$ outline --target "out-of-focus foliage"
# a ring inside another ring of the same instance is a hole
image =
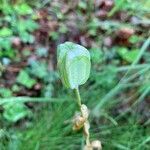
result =
[[[11,103],[8,103],[4,105],[3,104],[4,110],[3,115],[5,119],[6,119],[10,122],[14,122],[13,123],[27,116],[31,116],[32,115],[28,108],[26,108],[26,106],[22,103],[14,103],[16,104],[9,102]]]
[[[36,81],[34,79],[30,78],[28,74],[25,70],[21,70],[17,78],[17,82],[28,88],[32,88],[33,86],[34,84],[35,86]]]
[[[33,10],[29,5],[25,3],[17,4],[12,5],[9,1],[5,0],[7,1],[2,1],[0,5],[0,9],[3,14],[2,18],[1,16],[0,24],[1,26],[4,25],[0,30],[0,56],[1,58],[4,57],[14,58],[15,56],[15,51],[16,51],[13,47],[13,43],[18,39],[19,41],[17,42],[21,41],[25,43],[33,43],[35,39],[34,40],[34,36],[30,33],[32,32],[36,29],[37,29],[39,25],[37,24],[33,18]],[[29,18],[28,19],[24,18],[25,16]]]

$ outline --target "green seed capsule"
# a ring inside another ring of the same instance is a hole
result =
[[[75,44],[71,42],[66,42],[64,43],[59,45],[57,49],[57,51],[58,67],[63,84],[68,88],[74,89],[79,87],[77,86],[84,84],[87,80],[89,77],[91,64],[90,61],[90,55],[87,49],[82,46]]]

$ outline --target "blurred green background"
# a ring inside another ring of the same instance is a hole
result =
[[[90,51],[91,55],[92,67],[90,77],[87,83],[80,87],[80,91],[83,103],[87,105],[90,110],[90,127],[91,140],[97,139],[101,141],[103,150],[150,150],[150,48],[150,0],[50,0],[0,0],[0,150],[78,150],[83,148],[84,142],[82,131],[76,132],[72,130],[72,125],[71,121],[74,114],[78,109],[73,91],[64,88],[60,80],[57,68],[56,51],[57,45],[66,41],[71,41],[83,45]]]

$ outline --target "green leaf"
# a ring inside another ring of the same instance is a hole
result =
[[[16,84],[14,84],[11,89],[12,89],[13,92],[19,92],[20,91],[20,87]]]
[[[48,72],[46,63],[42,62],[35,61],[31,61],[29,62],[31,69],[29,69],[29,72],[36,77],[41,79],[45,78],[46,75],[47,77]]]
[[[98,19],[97,18],[93,18],[91,22],[88,23],[88,33],[93,36],[96,36],[97,32],[97,30],[100,26],[100,23]]]
[[[12,103],[10,102],[8,103],[7,103],[3,105],[4,109],[3,117],[7,120],[11,122],[15,122],[29,115],[30,113],[31,115],[31,113],[27,107],[22,103],[15,103],[15,106],[13,102]]]
[[[36,81],[37,80],[32,79],[29,75],[25,70],[21,70],[19,73],[19,74],[17,78],[17,82],[24,86],[28,88],[31,88],[35,85]]]
[[[22,32],[21,34],[20,32],[20,37],[23,42],[26,43],[33,43],[35,41],[35,37],[27,32]]]
[[[127,48],[121,47],[123,48],[118,48],[118,50],[117,51],[120,56],[126,61],[130,63],[132,63],[137,57],[139,53],[139,50],[137,49],[133,49],[129,51]]]
[[[26,20],[21,19],[17,22],[16,22],[15,26],[18,28],[19,32],[23,32],[27,31],[32,32],[36,29],[38,29],[39,25],[33,20],[30,19]]]
[[[18,5],[15,6],[15,9],[17,12],[18,13],[21,15],[25,15],[33,13],[33,11],[31,7],[25,3]]]
[[[0,50],[0,57],[5,57],[14,58],[15,54],[14,49],[3,49],[5,50]]]
[[[91,57],[91,61],[94,63],[101,63],[104,59],[104,55],[102,51],[101,50],[101,49],[96,48],[92,48],[90,51]]]
[[[78,4],[81,9],[86,9],[87,7],[87,3],[84,1],[79,1],[79,4]]]
[[[12,35],[13,34],[12,30],[6,27],[3,27],[0,31],[0,36],[3,37],[7,37]]]
[[[51,84],[50,84],[46,85],[46,86],[42,88],[42,96],[47,97],[52,97],[52,96],[54,89],[53,85]]]
[[[57,40],[59,37],[59,33],[57,32],[50,32],[49,35],[52,39],[53,40]]]
[[[36,54],[40,57],[44,57],[48,56],[48,48],[44,47],[38,47],[36,50]]]
[[[6,88],[0,88],[0,95],[4,98],[11,97],[12,95],[12,91],[10,89]]]
[[[24,21],[26,29],[28,30],[26,31],[32,32],[37,29],[38,29],[39,26],[38,23],[37,23],[33,20],[29,19]]]
[[[1,4],[0,2],[1,6],[0,4],[0,10],[6,15],[8,15],[14,13],[14,8],[13,10],[12,5],[10,5],[9,6],[8,1],[3,1],[4,2],[3,4],[1,0]]]
[[[11,42],[10,38],[0,38],[0,47],[4,49],[11,49]]]
[[[60,44],[58,47],[57,52],[58,50],[57,56],[58,62],[58,66],[60,73],[61,78],[64,85],[69,88],[74,89],[81,85],[85,83],[89,77],[91,64],[90,61],[90,55],[87,49],[82,46],[75,44],[71,42],[65,42],[64,44]]]
[[[129,39],[129,41],[133,44],[139,43],[138,42],[142,39],[140,37],[136,35],[132,35]]]

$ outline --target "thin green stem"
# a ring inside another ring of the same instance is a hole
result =
[[[86,145],[88,145],[89,147],[90,143],[90,138],[89,129],[87,129],[86,124],[88,123],[85,123],[89,121],[87,120],[84,124],[84,129],[85,135]],[[78,105],[79,105],[80,110],[83,118],[84,116],[84,114],[82,114],[83,112],[81,110],[82,105],[81,100],[80,93],[79,92],[79,88],[76,88],[75,91],[76,96]]]
[[[39,97],[41,98],[37,97],[24,97],[20,96],[22,97],[14,97],[4,98],[0,98],[0,106],[6,104],[7,103],[11,103],[9,102],[16,104],[14,103],[18,103],[33,102],[59,102],[57,103],[63,102],[67,100],[65,96],[60,102],[60,99],[62,98],[53,98]]]
[[[79,88],[77,88],[74,90],[76,95],[78,105],[79,105],[80,108],[81,106],[81,99],[79,91]]]

